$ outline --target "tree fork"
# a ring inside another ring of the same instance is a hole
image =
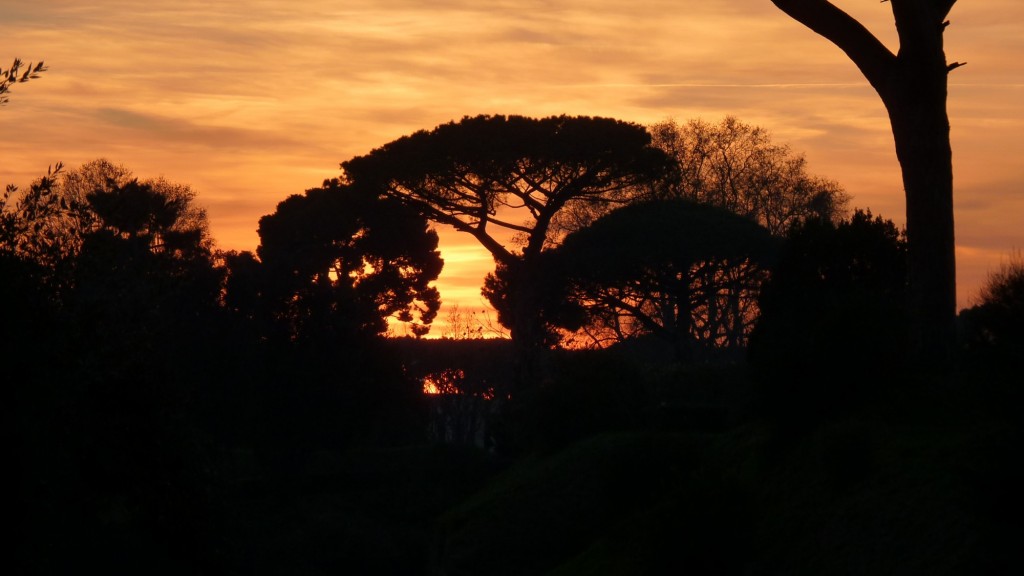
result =
[[[914,362],[920,367],[944,368],[951,363],[955,346],[956,288],[952,161],[946,105],[948,73],[963,63],[946,64],[943,46],[943,33],[948,24],[946,17],[956,0],[890,0],[900,41],[899,54],[893,54],[861,24],[827,0],[771,0],[783,12],[842,49],[858,67],[883,101],[889,116],[901,169],[906,201],[911,329],[910,337]]]

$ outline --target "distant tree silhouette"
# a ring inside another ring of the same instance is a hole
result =
[[[40,61],[34,65],[30,62],[26,67],[20,59],[15,58],[11,66],[5,70],[0,67],[0,106],[6,105],[9,101],[9,95],[11,86],[17,83],[24,83],[30,80],[40,78],[39,74],[48,70],[43,61]]]
[[[275,212],[260,219],[259,232],[261,243],[257,250],[263,271],[263,293],[276,320],[283,323],[290,338],[335,341],[346,341],[387,332],[389,316],[408,324],[417,336],[427,333],[440,305],[440,294],[430,285],[440,273],[443,263],[437,250],[438,237],[423,218],[394,199],[378,197],[333,180],[302,195],[294,195],[279,204]]]
[[[100,231],[145,244],[152,252],[201,249],[209,251],[212,247],[205,210],[195,203],[196,192],[187,185],[173,183],[161,178],[138,181],[126,167],[101,159],[87,163],[76,169],[64,170],[61,164],[18,196],[14,208],[6,210],[3,244],[22,256],[57,272],[80,253],[86,236]],[[12,198],[10,188],[7,203]]]
[[[783,12],[836,45],[853,61],[879,95],[888,112],[902,173],[906,204],[913,352],[921,367],[949,366],[955,339],[956,295],[952,168],[949,122],[946,109],[948,73],[963,63],[947,63],[943,46],[944,31],[949,22],[945,20],[957,0],[890,0],[901,47],[895,55],[861,24],[827,0],[771,0]]]
[[[5,200],[3,252],[18,265],[6,286],[17,286],[21,329],[13,340],[24,357],[4,366],[27,368],[13,387],[20,450],[32,461],[20,467],[25,484],[48,487],[28,496],[29,507],[40,512],[28,520],[28,533],[60,541],[54,557],[75,557],[80,566],[104,561],[127,532],[137,534],[132,554],[153,555],[161,545],[188,549],[201,529],[195,515],[206,501],[199,484],[211,476],[203,467],[209,436],[198,431],[212,383],[226,376],[218,326],[221,277],[213,262],[205,215],[188,187],[159,180],[141,181],[100,161],[66,172],[55,170],[24,192]],[[45,556],[49,544],[31,548],[30,556]],[[103,521],[116,509],[124,512],[117,523]],[[90,185],[79,188],[73,183],[87,181]]]
[[[179,195],[168,192],[176,189],[160,190],[152,183],[143,183],[133,179],[121,185],[111,181],[106,189],[97,189],[87,195],[86,199],[93,214],[97,217],[98,226],[87,234],[94,235],[102,231],[114,238],[136,243],[153,253],[185,255],[191,251],[208,247],[209,239],[206,235],[205,218],[196,218],[190,213],[190,194]]]
[[[679,178],[664,182],[650,191],[649,198],[682,198],[723,208],[756,221],[777,236],[783,236],[794,223],[811,218],[823,218],[835,221],[846,215],[848,196],[836,182],[808,174],[805,157],[791,151],[788,146],[775,144],[766,130],[742,122],[731,116],[716,124],[694,119],[682,125],[670,119],[650,126],[654,145],[662,149],[678,162]]]
[[[260,261],[253,251],[228,251],[219,253],[220,262],[225,274],[225,283],[222,303],[228,313],[238,324],[240,329],[248,331],[258,339],[269,338],[274,340],[287,339],[287,329],[277,333],[270,303],[265,301],[264,296],[267,281],[264,277],[264,271]]]
[[[172,312],[185,302],[206,308],[216,305],[220,283],[212,261],[212,246],[205,211],[194,203],[195,193],[188,186],[171,183],[162,179],[139,181],[125,168],[100,159],[66,172],[60,164],[18,196],[13,208],[8,207],[16,191],[10,188],[5,196],[0,250],[30,264],[40,282],[39,287],[63,312],[73,327],[60,331],[65,338],[80,338],[98,345],[109,338],[113,348],[146,342],[139,334],[153,334],[155,325],[185,317]]]
[[[30,220],[25,216],[30,204],[24,198],[51,198],[54,182],[63,167],[59,164],[48,169],[47,175],[32,183],[28,191],[22,196],[15,185],[8,185],[0,199],[0,279],[0,301],[7,303],[0,317],[0,363],[13,373],[29,374],[34,370],[39,375],[38,366],[47,364],[39,359],[47,357],[46,347],[41,345],[50,335],[53,320],[59,303],[49,281],[53,272],[22,250],[23,241],[30,231]]]
[[[606,337],[618,341],[650,334],[671,343],[680,360],[691,360],[696,349],[743,348],[757,315],[756,300],[775,243],[766,228],[724,209],[678,199],[639,203],[615,210],[583,229],[572,234],[552,253],[551,264],[565,283],[564,301],[585,311],[584,332],[595,344]]]
[[[544,328],[539,316],[539,260],[545,247],[561,240],[553,223],[560,213],[578,205],[603,205],[623,202],[637,186],[647,185],[669,173],[670,160],[650,143],[650,137],[643,127],[613,119],[563,116],[535,119],[518,116],[476,116],[413,134],[341,164],[347,181],[371,188],[411,206],[432,220],[473,236],[491,253],[497,264],[514,271],[507,296],[511,336],[519,350],[523,384],[537,379],[532,372],[539,345],[544,341]],[[520,248],[510,247],[505,238],[517,234]]]
[[[762,292],[760,302],[761,317],[750,339],[749,358],[764,386],[765,397],[795,419],[813,417],[815,412],[838,407],[877,382],[890,381],[905,365],[908,346],[906,327],[906,240],[893,223],[859,209],[848,219],[836,224],[823,220],[812,220],[796,225],[789,233],[771,277]],[[802,411],[795,415],[790,410]]]
[[[0,202],[0,252],[9,255],[37,261],[47,259],[38,245],[46,246],[52,252],[49,246],[57,242],[49,236],[54,220],[59,220],[68,209],[66,202],[62,202],[60,194],[55,192],[63,167],[62,163],[48,168],[47,175],[33,182],[26,192],[20,192],[17,186],[8,184]]]
[[[442,338],[456,340],[467,340],[502,337],[502,329],[486,310],[475,310],[462,308],[457,304],[453,304],[448,309],[445,319],[445,328],[441,335]]]
[[[135,178],[118,180],[111,178],[103,185],[86,194],[85,205],[76,208],[83,211],[74,221],[91,223],[87,229],[74,231],[77,248],[62,265],[61,280],[67,295],[63,299],[72,311],[78,338],[91,342],[98,355],[97,360],[113,373],[123,363],[121,377],[151,373],[175,364],[184,366],[185,350],[193,351],[188,334],[208,331],[217,314],[222,278],[215,265],[205,212],[194,203],[194,194],[189,187],[160,180],[143,182]]]
[[[998,372],[1002,376],[1019,378],[1024,356],[1024,258],[1017,252],[996,271],[991,273],[981,290],[978,304],[961,312],[960,316],[964,328],[968,359],[976,364],[981,370]]]
[[[114,364],[120,361],[140,362],[146,356],[126,350],[154,344],[150,337],[163,338],[169,325],[181,326],[180,321],[195,317],[198,309],[212,310],[217,304],[220,280],[212,261],[212,244],[204,211],[194,203],[195,193],[188,187],[160,179],[141,182],[124,169],[101,159],[65,172],[60,164],[21,194],[9,187],[4,200],[1,251],[22,262],[23,269],[32,271],[37,300],[44,299],[53,310],[60,310],[63,327],[54,330],[70,346],[90,342],[77,356],[81,361]],[[102,360],[86,352],[99,352]]]

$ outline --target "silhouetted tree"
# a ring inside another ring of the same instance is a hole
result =
[[[8,255],[31,260],[46,265],[53,265],[56,259],[50,255],[61,252],[52,245],[59,243],[50,230],[61,227],[59,222],[69,209],[66,202],[58,190],[63,165],[59,163],[54,167],[49,167],[45,176],[32,183],[27,191],[21,193],[16,185],[8,185],[0,201],[0,251]]]
[[[187,185],[173,183],[161,178],[138,181],[126,167],[101,159],[87,163],[76,169],[64,170],[60,164],[18,197],[14,207],[5,211],[4,235],[1,243],[21,256],[48,268],[55,277],[68,270],[68,266],[81,252],[86,236],[101,231],[144,244],[153,252],[172,252],[182,256],[184,251],[205,251],[207,256],[212,247],[205,210],[195,203],[196,192]],[[7,204],[13,191],[9,190]]]
[[[262,264],[253,251],[228,251],[218,254],[225,274],[224,290],[222,303],[229,315],[236,320],[240,329],[246,330],[257,339],[269,338],[274,340],[287,339],[283,334],[280,338],[271,336],[275,333],[273,316],[269,302],[264,301],[264,293],[267,288]]]
[[[19,59],[15,58],[10,68],[5,70],[0,67],[0,106],[6,105],[9,101],[9,95],[10,89],[13,84],[26,82],[30,80],[40,78],[39,74],[47,70],[43,60],[34,65],[30,63],[22,69],[24,63]]]
[[[42,359],[47,356],[46,346],[42,346],[52,329],[52,321],[58,304],[47,280],[53,275],[48,269],[21,249],[22,241],[29,232],[26,213],[29,203],[24,198],[46,198],[49,205],[54,180],[62,168],[58,163],[56,169],[50,167],[46,176],[32,183],[27,193],[20,195],[16,186],[8,185],[0,200],[0,301],[6,303],[0,316],[0,363],[13,373],[40,375],[39,367],[46,364]]]
[[[160,180],[139,181],[126,169],[101,160],[64,172],[61,165],[36,182],[9,207],[16,191],[10,188],[5,196],[0,250],[28,264],[38,281],[38,288],[62,313],[64,327],[54,332],[74,347],[88,341],[84,350],[101,354],[76,353],[80,362],[114,362],[115,358],[135,363],[146,357],[137,348],[148,346],[161,349],[153,339],[171,325],[178,325],[217,305],[220,280],[212,261],[212,246],[204,210],[194,203],[195,193],[189,187]]]
[[[582,309],[586,315],[584,333],[594,342],[607,338],[619,341],[650,334],[670,342],[680,359],[691,359],[696,348],[743,348],[756,317],[756,299],[766,272],[764,266],[775,244],[768,231],[757,223],[720,208],[678,199],[638,203],[616,210],[569,236],[552,254],[553,275],[565,279],[563,301]]]
[[[497,264],[514,270],[507,295],[511,336],[520,351],[520,385],[532,381],[537,346],[544,340],[543,322],[539,319],[538,265],[543,248],[561,239],[551,224],[560,212],[578,205],[609,204],[624,201],[635,188],[667,175],[670,163],[663,153],[650,145],[650,137],[643,127],[613,119],[563,116],[534,119],[518,116],[477,116],[412,134],[342,164],[345,176],[353,184],[369,187],[409,205],[432,220],[473,236],[491,253]],[[505,239],[516,234],[521,248],[511,247]]]
[[[440,305],[439,292],[430,285],[440,273],[443,263],[437,250],[438,237],[423,218],[394,199],[378,197],[333,180],[302,195],[294,195],[279,204],[275,213],[260,218],[259,231],[261,243],[257,251],[263,268],[263,293],[276,320],[284,323],[288,336],[294,339],[321,339],[347,341],[386,332],[389,316],[408,324],[417,337],[427,333]]]
[[[761,317],[751,337],[749,357],[763,385],[766,399],[793,419],[811,418],[826,409],[838,408],[862,392],[895,379],[905,365],[907,349],[906,312],[906,241],[893,223],[857,209],[850,219],[837,224],[823,220],[809,220],[792,228],[760,300]]]
[[[140,370],[146,372],[177,363],[184,366],[184,350],[192,351],[189,335],[198,329],[207,332],[217,313],[221,287],[221,273],[215,266],[205,213],[193,203],[194,194],[187,186],[177,186],[161,181],[143,182],[133,178],[122,183],[112,179],[87,194],[84,209],[88,215],[77,221],[92,220],[89,229],[76,231],[78,245],[68,265],[65,302],[70,306],[76,321],[78,337],[91,342],[106,370],[114,371],[121,364],[125,377]]]
[[[680,173],[678,178],[663,183],[649,192],[651,198],[682,198],[722,208],[757,221],[774,235],[781,236],[796,222],[812,218],[839,219],[845,216],[848,196],[836,182],[807,174],[806,158],[791,151],[788,146],[773,143],[767,130],[743,123],[733,117],[726,117],[718,125],[695,119],[682,125],[670,119],[650,126],[654,145],[662,149],[677,161]]]
[[[219,279],[212,265],[212,245],[204,211],[194,204],[195,193],[188,187],[160,179],[140,182],[125,169],[100,160],[66,172],[59,164],[20,195],[12,186],[4,196],[0,250],[32,270],[38,293],[50,301],[54,309],[62,308],[65,326],[55,332],[76,346],[76,339],[90,343],[89,351],[99,350],[105,342],[116,348],[149,342],[139,334],[153,334],[163,322],[175,322],[191,316],[172,313],[186,302],[208,308],[217,305]],[[76,355],[82,362],[96,360],[88,354]],[[121,358],[141,358],[137,353],[123,353]]]
[[[1004,377],[1019,378],[1024,356],[1024,262],[1019,253],[1014,255],[996,271],[990,274],[980,293],[978,304],[961,312],[960,317],[964,328],[968,359],[976,364],[974,368],[999,374]]]
[[[59,220],[71,226],[50,230],[54,237],[62,235],[64,252],[56,262],[56,286],[73,326],[69,334],[79,341],[89,342],[88,353],[78,355],[81,370],[115,380],[142,378],[189,381],[189,376],[205,367],[196,334],[216,335],[222,276],[215,264],[205,211],[194,203],[195,193],[188,187],[161,180],[141,181],[127,174],[120,178],[108,177],[105,182],[85,194],[84,202],[73,200],[71,188],[59,188],[71,209]]]
[[[4,219],[11,224],[4,249],[22,263],[19,282],[30,281],[36,299],[48,302],[32,320],[45,338],[30,338],[37,345],[30,377],[18,380],[14,396],[20,414],[18,440],[33,463],[21,467],[27,485],[47,486],[27,499],[40,512],[27,529],[36,536],[45,532],[48,543],[60,541],[53,558],[75,557],[82,566],[107,562],[128,539],[139,556],[160,554],[157,549],[196,550],[193,544],[202,526],[195,516],[206,502],[201,484],[210,478],[206,458],[209,436],[199,431],[209,386],[221,376],[218,333],[219,272],[214,268],[204,212],[196,205],[190,188],[158,180],[142,182],[123,171],[119,174],[85,168],[42,178],[20,197]],[[94,175],[88,188],[72,190],[71,175]],[[112,512],[122,516],[117,523],[104,521]],[[29,554],[46,556],[43,545]]]
[[[913,353],[923,367],[948,365],[951,359],[955,336],[956,295],[952,168],[949,122],[946,109],[948,73],[962,63],[947,64],[943,46],[946,17],[957,0],[890,0],[901,47],[895,55],[859,22],[826,0],[771,0],[782,11],[842,49],[860,70],[879,95],[888,112],[902,173],[906,204]]]

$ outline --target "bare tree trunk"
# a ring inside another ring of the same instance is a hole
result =
[[[526,249],[520,260],[509,260],[507,265],[513,268],[509,297],[511,317],[510,336],[515,357],[513,364],[513,380],[516,391],[521,392],[537,388],[546,380],[548,376],[544,360],[547,350],[545,342],[545,325],[541,315],[541,303],[542,297],[539,290],[542,282],[538,268],[540,252],[539,246]]]
[[[895,55],[857,21],[826,0],[771,0],[775,5],[797,21],[831,41],[848,55],[879,94],[889,114],[897,156],[901,166],[906,199],[912,355],[918,365],[943,367],[951,362],[955,343],[956,293],[952,169],[949,124],[946,109],[948,72],[960,64],[947,65],[943,47],[945,19],[956,0],[890,0],[900,41],[899,53]]]
[[[896,87],[897,93],[886,99],[902,172],[906,201],[911,338],[912,352],[920,362],[944,365],[952,358],[955,342],[956,284],[952,164],[948,121],[945,108],[946,94],[946,76],[945,63],[942,59],[938,70],[908,70],[904,76],[910,80]]]

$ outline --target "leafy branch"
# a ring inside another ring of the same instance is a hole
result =
[[[5,105],[9,100],[8,94],[12,85],[27,82],[32,79],[38,79],[41,73],[47,71],[45,64],[41,61],[34,65],[30,62],[26,67],[20,59],[15,58],[10,68],[5,70],[0,69],[0,105]]]

